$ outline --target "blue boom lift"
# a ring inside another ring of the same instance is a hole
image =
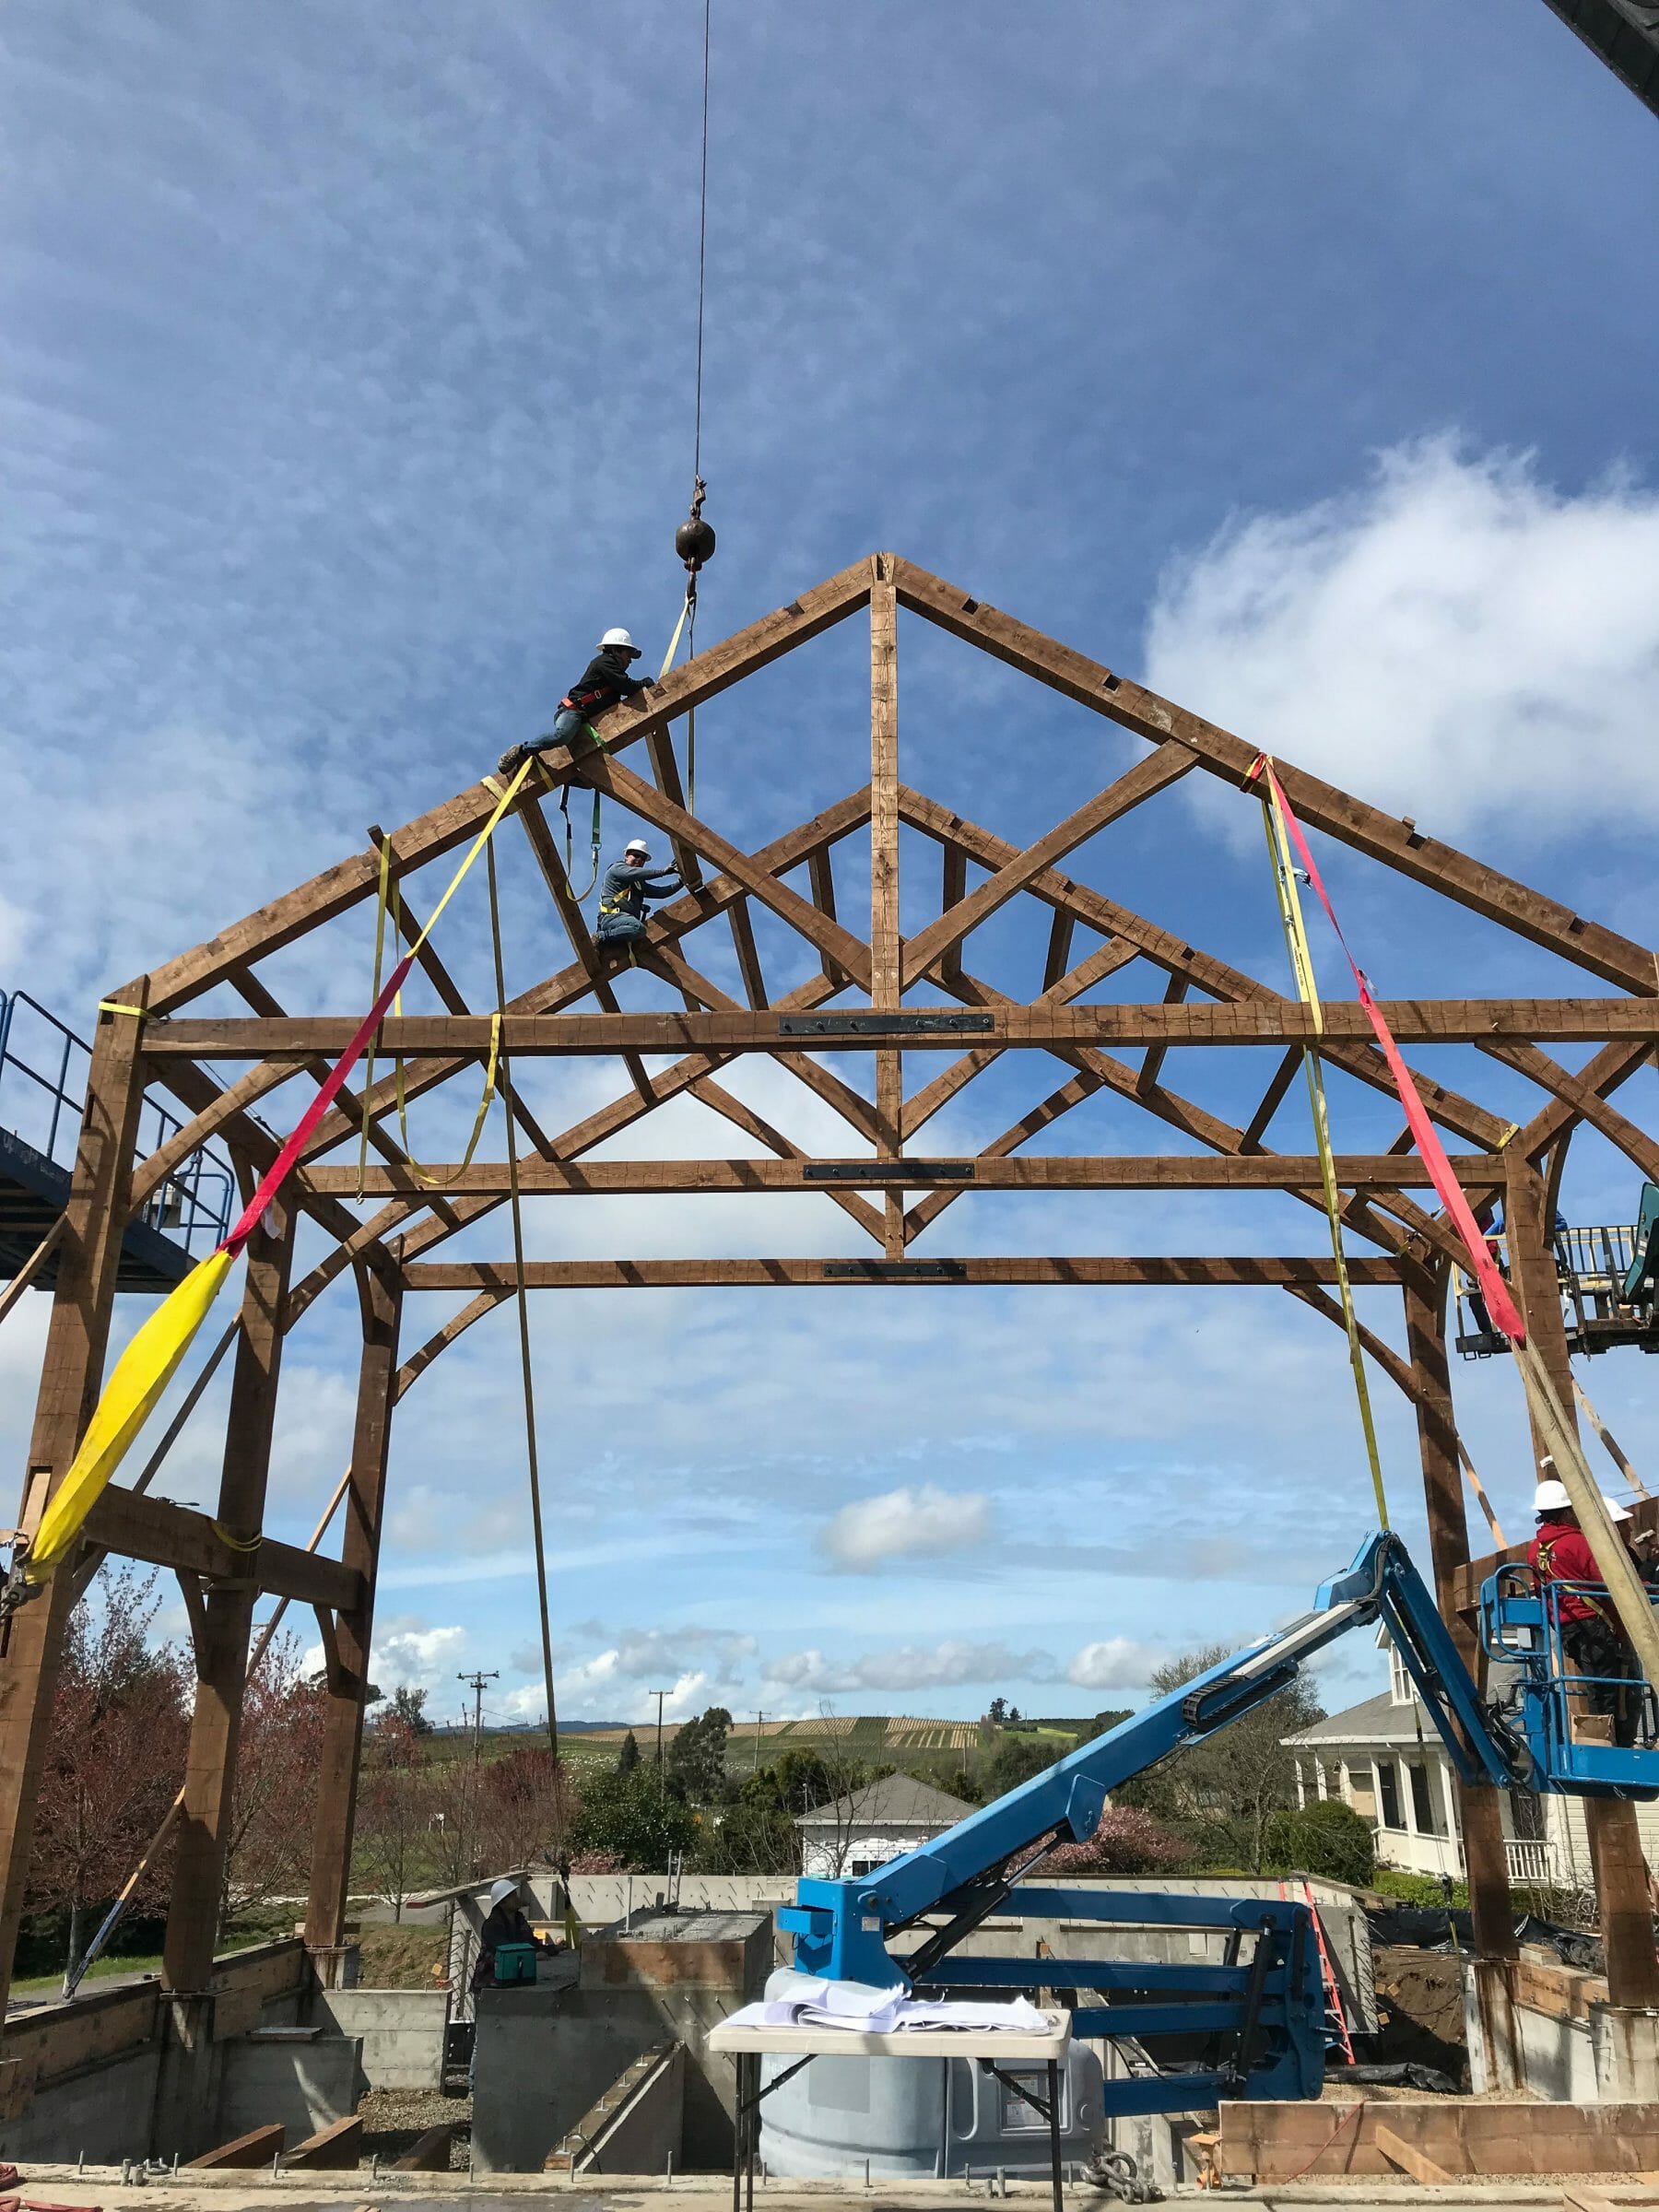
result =
[[[1623,1686],[1635,1711],[1632,1747],[1573,1741],[1568,1677],[1556,1611],[1562,1585],[1537,1586],[1527,1569],[1507,1568],[1482,1587],[1481,1639],[1512,1680],[1501,1707],[1483,1698],[1399,1538],[1383,1532],[1370,1535],[1347,1571],[1321,1587],[1312,1611],[1292,1626],[1224,1660],[930,1841],[856,1880],[799,1879],[795,1905],[781,1913],[800,1971],[887,1987],[900,1982],[924,1990],[1043,1986],[1100,1994],[1106,2002],[1076,2009],[1075,2033],[1149,2041],[1179,2038],[1188,2055],[1180,2072],[1156,2072],[1106,2084],[1109,2114],[1206,2109],[1219,2099],[1316,2097],[1324,2077],[1328,2023],[1317,1936],[1307,1903],[1028,1887],[1020,1890],[1021,1913],[1046,1920],[1226,1930],[1224,1960],[1172,1964],[1088,1959],[952,1958],[953,1949],[1006,1903],[1013,1888],[1057,1842],[1093,1835],[1109,1793],[1166,1757],[1240,1719],[1292,1680],[1307,1660],[1352,1629],[1383,1623],[1464,1782],[1582,1795],[1659,1798],[1659,1712],[1645,1683]],[[920,1941],[895,1952],[892,1939],[919,1931]]]

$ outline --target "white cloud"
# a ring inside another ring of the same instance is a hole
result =
[[[459,1626],[429,1627],[419,1617],[397,1617],[375,1627],[371,1665],[375,1685],[387,1694],[404,1686],[424,1688],[433,1697],[448,1695],[448,1688],[466,1648],[466,1631]]]
[[[1565,827],[1659,821],[1659,492],[1619,478],[1571,496],[1543,481],[1533,455],[1469,453],[1444,435],[1386,451],[1366,487],[1295,512],[1241,516],[1165,577],[1147,624],[1147,678],[1157,690],[1378,804],[1418,817],[1426,832],[1453,838],[1502,814],[1529,829],[1559,835]],[[1260,839],[1253,815],[1199,778],[1197,802],[1241,837]]]
[[[851,1502],[833,1516],[818,1534],[818,1547],[836,1568],[845,1571],[867,1571],[891,1559],[938,1556],[984,1544],[991,1531],[990,1500],[980,1492],[951,1493],[929,1483],[914,1488],[904,1487],[881,1495]]]
[[[1142,1688],[1147,1682],[1151,1669],[1159,1663],[1160,1654],[1147,1645],[1126,1638],[1117,1637],[1088,1643],[1075,1654],[1065,1672],[1067,1682],[1089,1689]]]
[[[906,1691],[977,1683],[1040,1682],[1055,1680],[1058,1670],[1052,1655],[1042,1650],[1014,1651],[1005,1643],[947,1640],[930,1647],[908,1647],[869,1653],[851,1661],[832,1661],[814,1648],[784,1654],[766,1665],[766,1680],[790,1690],[827,1694],[877,1690]]]

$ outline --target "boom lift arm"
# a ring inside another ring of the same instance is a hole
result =
[[[782,1924],[794,1934],[796,1968],[811,1973],[889,1986],[899,1978],[925,1983],[930,1968],[1006,1901],[1015,1883],[1059,1841],[1093,1836],[1109,1793],[1168,1756],[1244,1716],[1292,1680],[1309,1659],[1354,1628],[1384,1621],[1463,1781],[1530,1787],[1534,1763],[1524,1739],[1488,1711],[1399,1538],[1381,1532],[1368,1538],[1348,1571],[1321,1587],[1313,1610],[1286,1630],[1235,1653],[946,1831],[857,1881],[803,1878]],[[946,1917],[917,1948],[900,1959],[888,1953],[888,1940],[942,1912]]]
[[[1483,1631],[1490,1655],[1518,1669],[1513,1702],[1502,1712],[1481,1697],[1429,1591],[1397,1536],[1382,1531],[1368,1537],[1347,1572],[1324,1583],[1303,1618],[1228,1658],[941,1834],[857,1880],[802,1878],[779,1924],[793,1934],[798,1971],[877,1985],[1026,1986],[1192,1994],[1202,2001],[1080,2007],[1078,2033],[1221,2038],[1232,2029],[1231,2055],[1217,2068],[1108,2084],[1108,2106],[1116,2111],[1186,2110],[1216,2094],[1277,2097],[1317,2094],[1324,2069],[1325,2005],[1310,1907],[1300,1902],[1048,1889],[1022,1891],[1020,1910],[1053,1918],[1228,1930],[1225,1962],[1206,1964],[1045,1960],[1039,1975],[1028,1960],[948,1955],[1007,1901],[1015,1886],[1059,1841],[1093,1836],[1109,1793],[1171,1754],[1245,1716],[1293,1679],[1311,1658],[1355,1628],[1383,1624],[1464,1783],[1628,1797],[1659,1796],[1659,1749],[1653,1748],[1653,1693],[1645,1689],[1641,1748],[1574,1744],[1559,1638],[1547,1630],[1550,1607],[1527,1587],[1498,1578],[1482,1592]],[[894,1951],[892,1939],[921,1930],[920,1942]],[[1255,1936],[1250,1964],[1241,1962],[1241,1937]]]

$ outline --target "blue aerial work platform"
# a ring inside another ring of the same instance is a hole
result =
[[[68,1201],[89,1057],[88,1045],[27,993],[0,991],[0,1283],[16,1277],[60,1219]],[[226,1233],[234,1182],[228,1159],[198,1151],[161,1184],[124,1230],[116,1283],[119,1290],[159,1293],[171,1289]],[[140,1117],[137,1156],[147,1158],[182,1127],[181,1119],[147,1095]],[[31,1278],[37,1287],[50,1287],[56,1275],[56,1252],[50,1253]]]
[[[1164,2048],[1168,2061],[1104,2086],[1108,2114],[1206,2109],[1221,2098],[1279,2099],[1318,2096],[1330,2037],[1318,1928],[1308,1902],[1020,1887],[1020,1911],[1054,1921],[1225,1931],[1222,1959],[1182,1964],[1044,1956],[1038,1970],[1030,1960],[951,1956],[1058,1843],[1093,1835],[1111,1790],[1255,1709],[1293,1679],[1306,1661],[1353,1628],[1383,1625],[1463,1782],[1595,1797],[1659,1798],[1659,1711],[1649,1685],[1619,1677],[1621,1743],[1577,1741],[1572,1720],[1598,1687],[1569,1676],[1552,1585],[1539,1591],[1529,1569],[1507,1568],[1481,1590],[1481,1638],[1510,1682],[1500,1704],[1483,1697],[1399,1538],[1383,1532],[1369,1536],[1348,1571],[1321,1587],[1312,1612],[1284,1630],[1230,1656],[942,1834],[855,1880],[802,1879],[779,1924],[794,1936],[796,1969],[829,1978],[933,1991],[1042,1986],[1074,1994],[1076,2032]]]

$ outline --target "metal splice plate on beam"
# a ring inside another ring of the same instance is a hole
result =
[[[825,1262],[826,1280],[867,1280],[877,1282],[959,1282],[965,1279],[967,1270],[959,1261],[892,1261],[860,1260]]]
[[[900,1013],[786,1015],[779,1018],[779,1034],[787,1037],[802,1037],[895,1039],[909,1036],[946,1034],[985,1034],[994,1032],[994,1018],[988,1013]]]
[[[972,1160],[939,1160],[899,1159],[865,1162],[806,1162],[802,1169],[803,1181],[812,1182],[863,1184],[912,1181],[917,1183],[971,1182],[976,1179],[976,1163]]]

